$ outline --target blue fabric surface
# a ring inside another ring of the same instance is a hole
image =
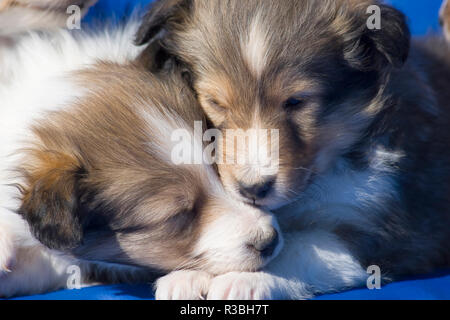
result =
[[[450,272],[444,273],[443,272],[436,274],[405,281],[401,281],[382,286],[381,289],[375,289],[371,290],[367,289],[358,289],[336,294],[326,295],[316,298],[316,300],[450,300]]]
[[[450,275],[439,274],[434,277],[428,276],[424,278],[398,282],[382,286],[380,290],[357,289],[338,294],[326,295],[316,298],[316,300],[401,300],[405,299],[416,300],[450,300]],[[153,300],[152,290],[150,285],[111,285],[109,286],[99,286],[86,288],[79,290],[64,290],[46,294],[19,298],[12,300]]]
[[[379,290],[358,289],[338,294],[328,295],[317,298],[321,300],[368,299],[386,300],[409,299],[441,299],[450,300],[450,272],[443,272],[429,276],[394,283],[384,286]],[[110,300],[130,300],[153,299],[151,285],[140,285],[136,286],[124,285],[112,285],[87,288],[80,290],[65,290],[42,295],[20,298],[27,300],[34,299],[81,300],[91,300],[95,299]],[[438,10],[442,0],[391,0],[390,2],[408,15],[413,35],[422,35],[432,32],[439,32],[438,21]],[[103,20],[112,17],[119,21],[128,15],[136,5],[143,7],[153,0],[100,0],[98,4],[92,9],[85,19],[85,22],[90,23]]]
[[[152,289],[151,285],[144,285],[120,285],[98,286],[85,288],[78,290],[63,290],[40,295],[16,298],[10,300],[154,300]]]

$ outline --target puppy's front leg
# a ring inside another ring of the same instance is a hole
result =
[[[1,224],[0,220],[0,277],[5,273],[9,273],[11,270],[15,260],[15,256],[14,239],[7,228]]]
[[[312,231],[293,233],[285,235],[285,248],[280,255],[261,272],[251,273],[231,273],[216,277],[212,281],[209,288],[207,298],[214,300],[253,300],[276,299],[307,299],[319,294],[340,291],[344,289],[362,286],[366,281],[368,275],[335,234],[321,230]]]
[[[26,222],[17,214],[5,209],[0,208],[0,297],[9,297],[23,295],[37,294],[62,288],[66,286],[69,275],[67,272],[69,266],[79,264],[77,260],[59,253],[54,252],[40,244],[32,235]],[[6,188],[0,189],[7,194]]]
[[[17,214],[4,208],[0,208],[0,278],[11,272],[16,263],[18,247],[22,245],[33,246],[38,243],[32,236],[25,221]],[[8,194],[9,190],[7,187],[0,187],[0,191],[3,195]],[[0,203],[5,204],[7,201],[3,199],[0,199]]]
[[[175,271],[159,279],[155,285],[156,292],[155,296],[157,300],[202,300],[206,298],[211,279],[212,279],[211,275],[205,272],[190,270],[182,270],[178,271]]]
[[[69,275],[67,272],[70,265],[76,265],[76,261],[58,254],[54,254],[47,249],[40,245],[16,248],[16,261],[11,271],[0,276],[0,297],[9,297],[26,295],[39,294],[63,288],[66,286]],[[80,277],[80,285],[82,280]]]

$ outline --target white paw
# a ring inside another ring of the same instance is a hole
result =
[[[15,253],[14,240],[12,236],[5,227],[0,224],[0,277],[5,274],[11,272],[15,262]]]
[[[244,273],[234,272],[219,276],[213,279],[209,288],[207,299],[210,300],[268,300],[273,298],[273,294],[274,280],[269,276],[262,273]]]
[[[158,300],[202,300],[206,297],[211,279],[212,277],[207,273],[199,271],[191,271],[187,270],[185,271],[175,271],[157,280],[156,285],[155,283],[156,291],[155,298]]]

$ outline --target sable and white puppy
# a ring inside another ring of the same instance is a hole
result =
[[[151,8],[138,34],[138,43],[152,42],[153,48],[162,47],[158,53],[143,53],[153,57],[155,70],[167,59],[173,59],[191,71],[191,84],[212,124],[222,130],[227,142],[227,129],[279,128],[279,171],[270,176],[261,174],[261,167],[244,164],[218,164],[224,186],[236,199],[276,210],[286,239],[285,250],[261,273],[233,273],[215,278],[209,288],[208,297],[221,299],[262,298],[307,298],[316,294],[364,285],[367,279],[366,268],[371,265],[378,265],[386,280],[450,266],[450,152],[450,52],[441,39],[434,39],[410,45],[410,34],[403,14],[391,7],[375,1],[347,0],[287,0],[283,1],[235,0],[161,0]],[[381,29],[372,24],[380,13]]]
[[[140,52],[132,43],[138,24],[132,21],[123,27],[92,35],[61,30],[48,33],[31,33],[21,36],[14,47],[0,47],[0,268],[0,296],[31,294],[60,288],[66,286],[68,266],[76,265],[81,268],[84,283],[98,282],[149,281],[172,270],[190,269],[177,284],[176,290],[162,281],[158,289],[158,298],[179,297],[200,298],[208,286],[211,274],[220,274],[231,271],[253,271],[262,267],[278,253],[282,244],[275,219],[269,214],[231,198],[225,192],[213,168],[205,165],[175,165],[172,161],[172,131],[182,129],[193,135],[194,121],[204,121],[204,116],[193,94],[176,72],[155,77],[132,62]],[[192,140],[198,145],[203,141]]]
[[[50,29],[58,27],[65,27],[72,11],[68,10],[69,7],[75,5],[80,9],[80,19],[97,0],[0,0],[0,37],[9,37],[14,34],[28,30],[35,29]]]

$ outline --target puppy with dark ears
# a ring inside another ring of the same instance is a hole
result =
[[[236,0],[211,1],[197,0],[161,1],[152,6],[137,34],[137,44],[159,43],[169,57],[178,61],[191,72],[192,86],[210,122],[222,131],[225,144],[236,137],[227,138],[228,129],[243,129],[243,139],[248,128],[279,129],[278,152],[273,162],[278,164],[278,170],[269,176],[261,174],[263,168],[247,163],[219,163],[218,167],[223,185],[232,196],[244,202],[275,210],[290,239],[281,255],[261,273],[232,274],[215,278],[208,294],[214,298],[306,298],[316,294],[365,284],[367,266],[376,265],[391,279],[409,274],[427,272],[450,264],[449,240],[450,216],[448,195],[450,191],[450,154],[447,147],[450,140],[447,128],[450,122],[449,106],[450,66],[448,47],[440,40],[412,41],[405,17],[401,12],[379,1],[333,0],[240,1]],[[380,24],[369,27],[370,18],[378,16]],[[240,156],[247,156],[251,148],[242,148]],[[308,274],[305,270],[314,270],[314,275]]]

